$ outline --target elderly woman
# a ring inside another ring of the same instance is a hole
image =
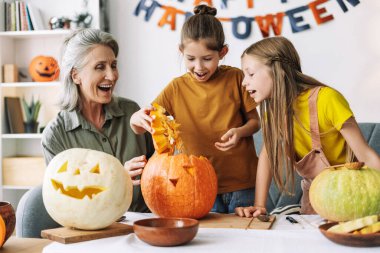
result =
[[[142,197],[138,179],[135,175],[140,175],[146,161],[146,157],[150,157],[154,151],[153,145],[149,135],[135,135],[129,124],[131,115],[140,109],[136,103],[128,99],[112,96],[119,76],[117,65],[118,44],[110,34],[96,29],[85,29],[74,32],[64,43],[61,67],[61,77],[64,87],[59,104],[61,109],[56,118],[49,123],[43,133],[42,144],[46,165],[59,152],[76,147],[85,148],[102,151],[116,157],[123,163],[126,170],[133,179],[134,186],[133,199],[129,211],[149,212]],[[41,200],[41,211],[38,218],[44,226],[36,220],[35,228],[29,228],[31,233],[38,233],[41,229],[54,227],[59,225],[53,222],[47,213]],[[41,194],[41,187],[34,190],[36,195]],[[25,233],[20,236],[31,236]]]

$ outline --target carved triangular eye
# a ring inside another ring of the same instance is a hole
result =
[[[67,172],[67,168],[68,162],[67,160],[60,168],[57,172],[58,173],[60,173]]]
[[[74,171],[74,175],[80,175],[80,169],[78,168]]]
[[[99,165],[98,163],[97,165],[93,167],[90,171],[92,173],[100,174],[100,170]]]
[[[196,169],[192,166],[190,165],[183,165],[183,168],[192,176],[194,176],[195,172],[194,170]]]
[[[176,183],[177,185],[179,179],[177,178],[173,178],[175,179],[169,179],[169,181],[174,185],[172,186],[176,187]]]

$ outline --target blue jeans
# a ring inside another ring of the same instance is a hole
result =
[[[218,194],[211,212],[226,213],[234,213],[234,209],[237,207],[242,207],[253,206],[254,202],[255,190],[254,188],[248,188],[250,189],[241,190],[233,192]]]

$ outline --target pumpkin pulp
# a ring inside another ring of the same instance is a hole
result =
[[[172,116],[166,116],[166,110],[161,106],[154,102],[153,106],[155,109],[150,112],[150,115],[153,119],[151,126],[153,130],[152,135],[154,146],[158,154],[167,153],[171,155],[174,154],[175,150],[182,151],[182,141],[179,135],[179,124],[177,124]]]

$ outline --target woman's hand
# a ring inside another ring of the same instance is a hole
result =
[[[267,214],[267,211],[265,207],[255,206],[250,206],[248,207],[239,207],[235,208],[235,214],[241,217],[256,217],[262,214]]]
[[[141,155],[143,156],[136,157],[126,162],[125,161],[124,167],[131,178],[132,180],[133,185],[139,185],[140,183],[140,177],[146,164],[147,162],[145,155]]]
[[[216,148],[222,151],[226,151],[236,146],[238,143],[241,137],[237,128],[233,128],[229,130],[221,137],[221,141],[223,142],[216,142],[215,145]]]
[[[137,134],[141,134],[147,131],[151,133],[152,132],[151,123],[153,119],[149,116],[150,112],[150,111],[154,110],[154,107],[150,106],[143,108],[136,112],[132,115],[130,121],[130,125],[133,131]]]

